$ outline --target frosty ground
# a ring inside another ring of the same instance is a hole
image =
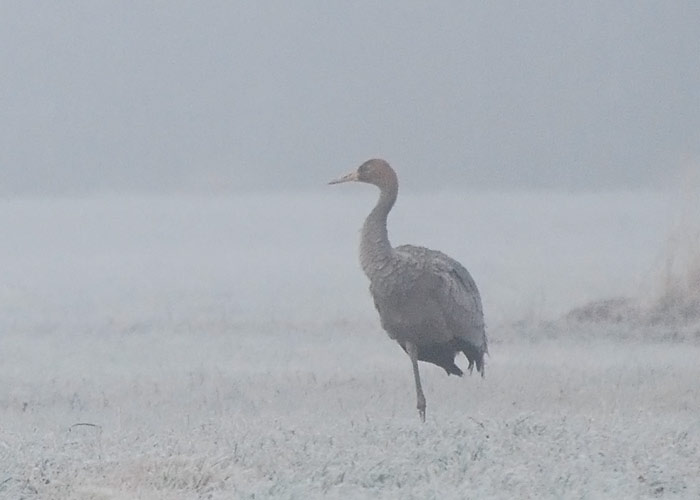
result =
[[[467,265],[482,289],[491,343],[485,379],[448,377],[437,366],[421,365],[428,406],[427,424],[419,422],[408,357],[381,331],[356,258],[357,231],[375,193],[362,191],[351,194],[266,195],[211,199],[142,197],[71,200],[7,200],[2,202],[0,325],[0,498],[114,499],[263,498],[641,498],[697,498],[700,494],[700,345],[696,326],[654,325],[641,328],[626,323],[574,322],[562,319],[570,309],[608,296],[653,294],[673,218],[667,197],[655,193],[557,194],[402,195],[389,225],[392,242],[424,244],[446,251]]]

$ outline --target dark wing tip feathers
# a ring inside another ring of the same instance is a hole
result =
[[[477,372],[481,374],[482,378],[485,376],[485,369],[484,358],[485,350],[478,349],[471,345],[466,342],[460,346],[462,351],[468,359],[469,363],[468,367],[470,374],[473,372],[474,366],[476,366]]]

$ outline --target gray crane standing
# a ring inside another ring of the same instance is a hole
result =
[[[389,242],[387,230],[387,217],[396,200],[398,192],[398,177],[386,160],[370,159],[355,171],[329,183],[334,184],[355,181],[372,184],[380,188],[380,196],[376,205],[366,219],[362,231],[360,250],[360,260],[363,271],[370,280],[370,290],[383,327],[391,338],[397,341],[411,359],[417,395],[417,407],[421,420],[425,421],[426,404],[419,375],[418,360],[441,366],[449,374],[464,375],[454,362],[456,354],[461,351],[468,359],[470,373],[474,366],[484,377],[484,354],[488,353],[480,294],[470,274],[460,263],[441,252],[411,245],[405,245],[393,248]]]

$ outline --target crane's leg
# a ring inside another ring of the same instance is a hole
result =
[[[416,388],[417,398],[417,407],[421,421],[425,422],[426,403],[421,384],[418,366],[418,348],[413,342],[406,342],[406,350],[411,359]]]

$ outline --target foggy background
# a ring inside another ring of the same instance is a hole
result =
[[[598,189],[654,186],[667,183],[674,173],[696,164],[700,148],[700,4],[693,1],[655,2],[537,2],[526,6],[515,2],[443,2],[436,4],[412,0],[404,2],[326,4],[322,2],[1,2],[0,7],[0,63],[4,69],[0,89],[0,195],[79,194],[98,192],[226,192],[316,187],[374,155],[388,158],[413,190],[445,187]]]

